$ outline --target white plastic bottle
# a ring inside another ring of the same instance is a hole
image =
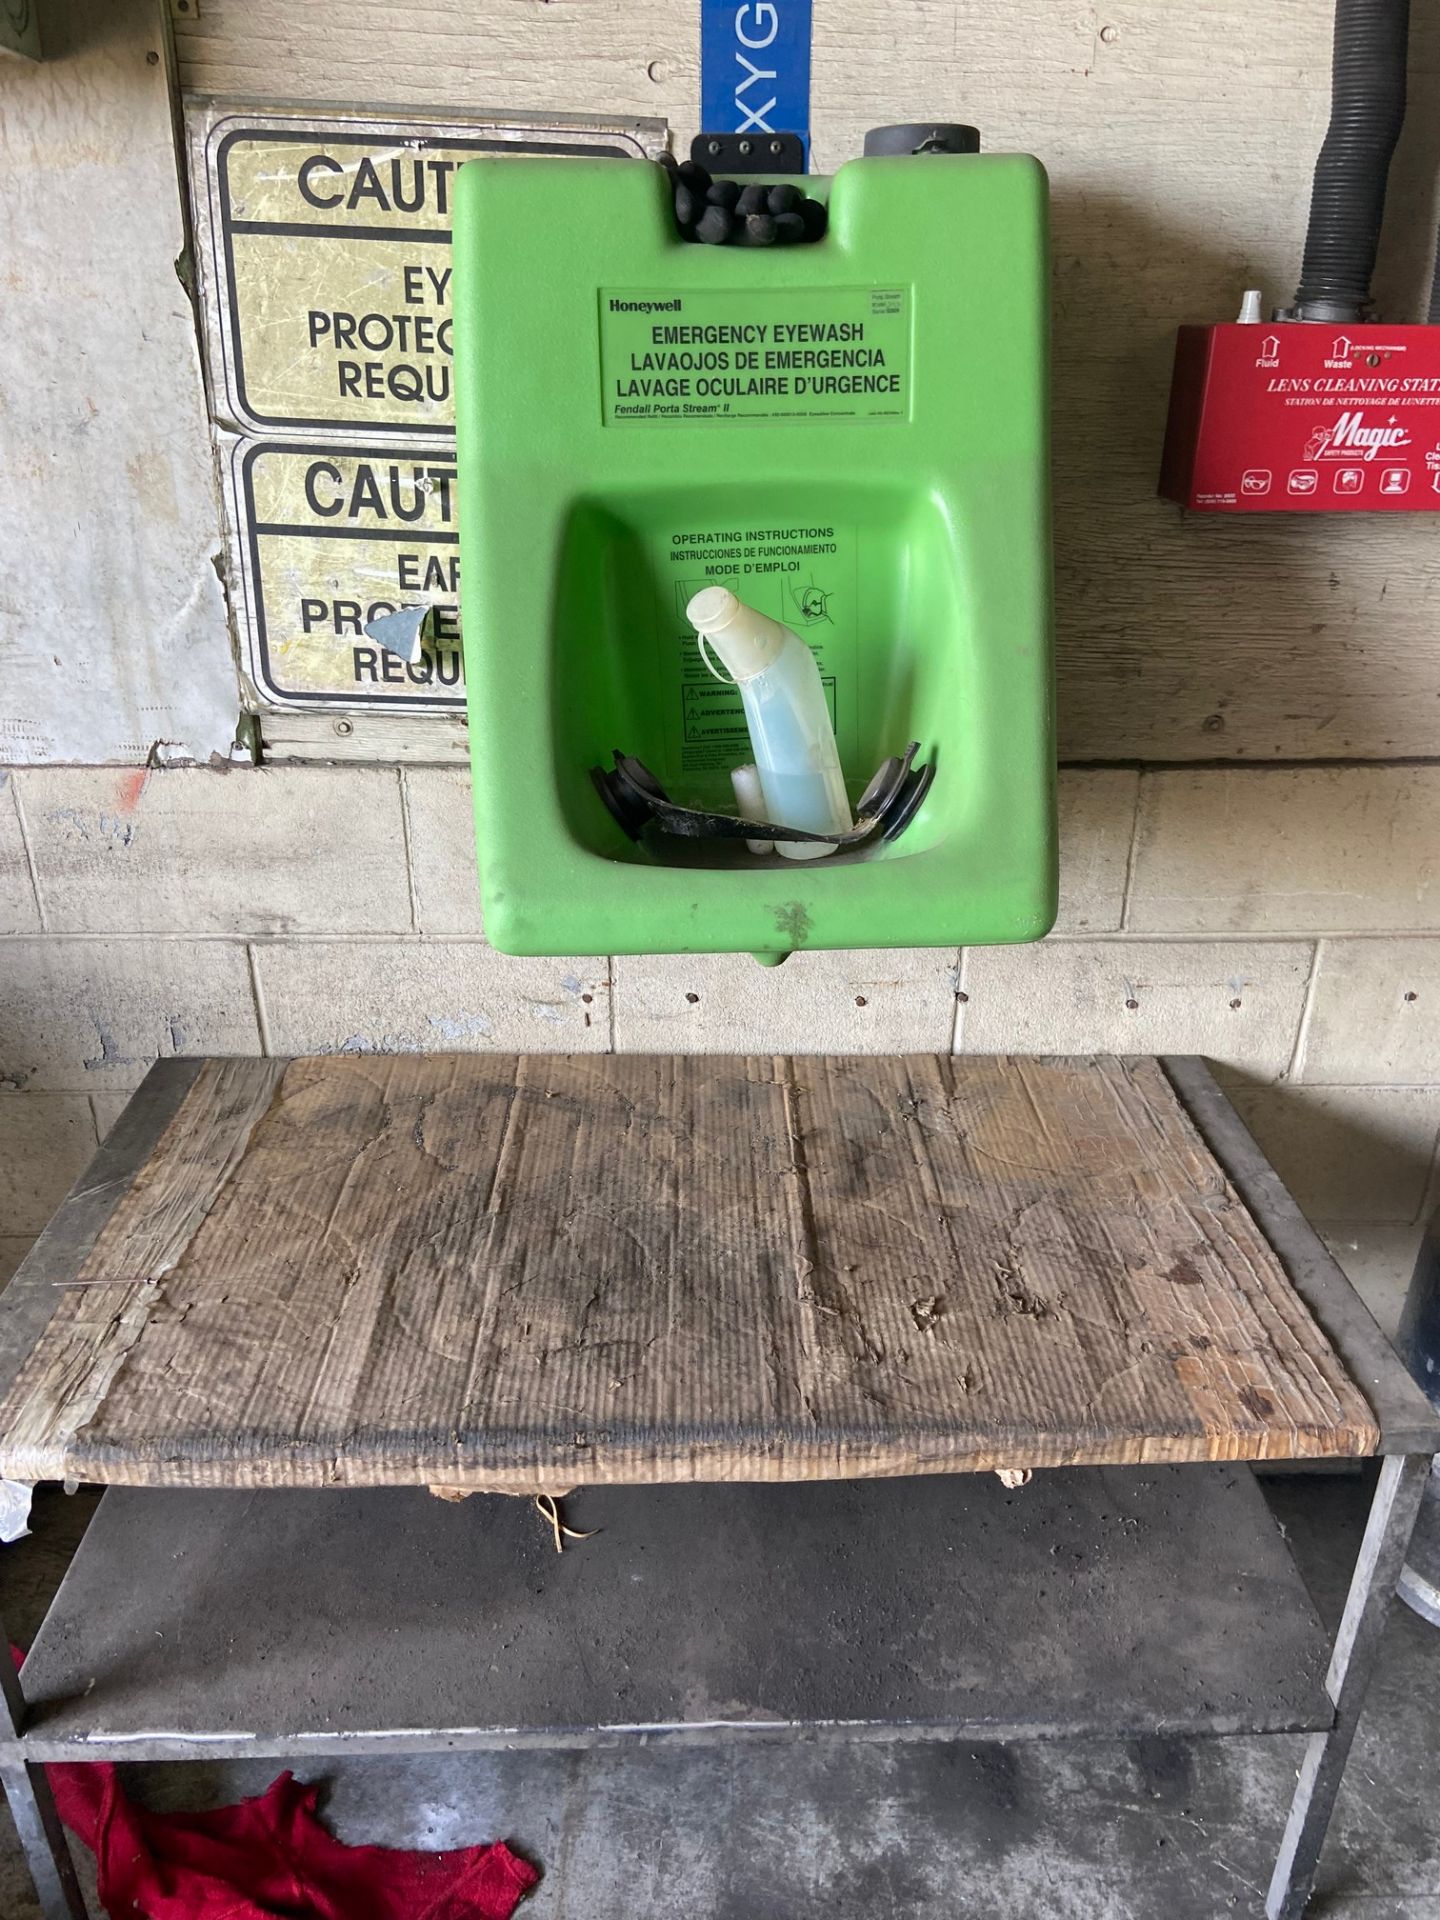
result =
[[[696,594],[687,605],[687,617],[734,678],[741,696],[768,818],[776,823],[821,833],[842,833],[854,825],[820,673],[809,647],[789,628],[743,603],[728,589],[714,585]],[[808,859],[832,853],[835,847],[821,843],[776,842],[776,851],[789,859]]]
[[[767,819],[764,795],[757,770],[753,764],[743,764],[731,770],[731,782],[738,814],[748,820],[761,821]],[[746,842],[748,850],[754,855],[767,856],[774,853],[773,839],[749,838]]]

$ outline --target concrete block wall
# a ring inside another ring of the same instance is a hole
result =
[[[45,768],[0,775],[0,1257],[17,1259],[157,1055],[431,1049],[1178,1051],[1206,1053],[1305,1208],[1352,1260],[1393,1288],[1436,1190],[1440,1116],[1440,767],[1068,771],[1062,775],[1062,909],[1055,934],[1037,947],[796,954],[782,969],[761,969],[746,956],[507,958],[485,945],[475,879],[467,776],[443,767],[276,767],[228,772]]]

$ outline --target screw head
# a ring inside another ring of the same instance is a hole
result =
[[[353,734],[354,728],[353,722],[348,719],[341,718],[335,720],[333,724],[333,730],[337,736],[345,737]]]

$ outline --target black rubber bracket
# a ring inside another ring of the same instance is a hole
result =
[[[919,742],[911,742],[903,756],[893,756],[884,761],[858,801],[856,825],[842,834],[821,834],[711,810],[682,807],[671,801],[654,775],[639,760],[614,749],[612,769],[591,768],[591,779],[609,812],[629,838],[638,841],[652,821],[664,833],[683,838],[767,839],[851,847],[878,834],[888,842],[898,838],[915,816],[933,780],[934,764],[914,765]]]
[[[748,174],[804,174],[807,169],[804,142],[799,134],[752,131],[744,133],[701,133],[692,138],[690,158],[713,175],[740,176]]]
[[[898,124],[869,129],[864,138],[863,151],[866,157],[908,155],[927,153],[972,154],[980,151],[981,141],[978,129],[967,124],[929,122]]]

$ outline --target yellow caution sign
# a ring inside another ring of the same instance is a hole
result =
[[[230,501],[238,554],[249,674],[264,701],[284,706],[394,707],[417,712],[454,710],[464,704],[459,618],[459,557],[455,462],[441,450],[242,441],[234,447],[230,468]],[[422,660],[408,665],[367,637],[367,623],[402,606],[431,606]]]
[[[665,128],[658,122],[413,115],[401,119],[300,108],[244,110],[204,101],[191,110],[190,143],[212,393],[221,423],[243,431],[351,431],[446,437],[453,435],[450,286],[450,195],[455,170],[467,160],[521,155],[645,157],[663,149]]]

